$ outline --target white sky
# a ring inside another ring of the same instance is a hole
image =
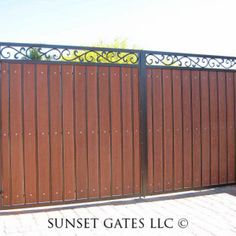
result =
[[[116,38],[127,39],[129,47],[135,46],[139,48],[164,51],[183,52],[236,56],[236,0],[116,0],[9,0],[0,0],[0,41],[7,42],[46,43],[86,46],[94,44],[100,40],[108,43],[113,41]]]

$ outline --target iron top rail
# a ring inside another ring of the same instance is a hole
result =
[[[143,62],[147,67],[182,68],[205,69],[236,70],[236,57],[197,54],[153,51],[129,49],[107,48],[79,46],[57,45],[36,44],[20,43],[14,43],[0,42],[0,60],[15,61],[40,61],[50,63],[64,62],[68,63],[91,64],[91,63],[112,65],[116,64],[125,65],[134,65],[136,66]],[[141,57],[146,57],[142,61]]]

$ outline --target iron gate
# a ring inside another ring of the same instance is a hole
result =
[[[29,44],[0,43],[0,85],[1,173],[0,177],[1,191],[0,208],[86,201],[145,195],[226,184],[235,183],[235,135],[236,103],[235,98],[236,58],[202,55],[158,52],[134,50]],[[37,57],[31,55],[36,51]]]

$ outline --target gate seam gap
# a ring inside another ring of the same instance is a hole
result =
[[[97,148],[98,156],[98,197],[101,198],[101,171],[100,148],[100,133],[101,135],[100,128],[100,106],[99,102],[100,102],[99,96],[100,96],[99,90],[100,88],[99,84],[100,82],[100,78],[99,73],[100,71],[98,66],[96,66],[96,73],[97,91],[97,130],[98,144],[98,150]]]
[[[64,121],[63,108],[63,80],[62,71],[63,69],[61,64],[60,66],[60,98],[61,102],[60,106],[61,114],[61,138],[62,148],[61,146],[62,152],[62,201],[65,201],[65,178],[64,173],[65,175],[64,166],[64,157],[65,159],[64,150],[64,124],[63,119]]]
[[[38,114],[37,103],[37,70],[37,66],[35,63],[34,68],[34,91],[35,105],[34,109],[35,121],[35,149],[36,167],[36,200],[38,204],[39,202],[39,176],[38,158],[39,154],[38,156],[38,119],[37,112]]]
[[[52,156],[51,139],[51,115],[50,111],[51,109],[50,88],[50,65],[47,65],[47,74],[48,92],[48,134],[49,152],[49,187],[50,185],[49,194],[49,202],[51,201],[52,203]]]
[[[131,84],[130,88],[131,96],[131,112],[132,128],[131,126],[132,134],[131,136],[132,140],[132,192],[134,195],[135,190],[135,186],[134,185],[135,181],[134,180],[135,176],[134,159],[134,115],[133,98],[133,70],[134,69],[130,68],[130,82]]]
[[[110,196],[112,196],[112,190],[113,186],[112,182],[113,180],[112,176],[113,178],[112,165],[112,123],[111,106],[111,74],[110,67],[106,68],[108,69],[108,83],[109,99],[109,124],[110,128],[109,126],[110,132],[109,131],[110,139]]]
[[[122,193],[122,197],[124,194],[124,165],[123,167],[124,163],[124,158],[123,141],[123,100],[122,95],[123,95],[122,91],[123,81],[122,74],[122,70],[121,66],[119,66],[120,82],[120,109],[121,125],[121,159],[122,163],[121,167],[122,171],[121,176],[122,184],[121,182]]]
[[[22,133],[21,131],[22,140],[21,145],[22,143],[22,149],[23,171],[23,196],[24,204],[26,204],[26,192],[25,175],[25,140],[24,123],[24,65],[22,64],[20,65],[21,73],[20,77],[21,85],[21,116],[22,122],[21,120],[22,126]]]
[[[75,73],[75,65],[72,65],[72,73],[73,77],[72,78],[73,94],[73,99],[72,97],[73,105],[73,128],[74,144],[74,179],[75,177],[74,187],[73,191],[75,195],[75,199],[77,200],[77,171],[76,173],[77,167],[76,169],[77,163],[76,158],[77,154],[76,143],[76,121],[75,104],[75,76],[76,78]]]

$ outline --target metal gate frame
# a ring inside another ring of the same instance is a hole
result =
[[[236,71],[236,57],[232,57],[209,55],[167,52],[140,50],[122,49],[89,47],[83,47],[60,45],[29,44],[17,43],[8,43],[0,42],[0,62],[13,63],[19,63],[26,64],[30,63],[51,64],[70,64],[104,66],[109,66],[116,65],[125,67],[126,66],[138,68],[139,72],[139,106],[140,128],[140,143],[141,165],[141,188],[140,197],[143,196],[150,195],[147,190],[148,169],[147,140],[147,68],[176,69],[200,70],[231,71]],[[29,51],[37,49],[40,58],[32,58]],[[0,145],[2,145],[2,127],[0,127],[1,138]],[[2,153],[1,153],[0,170],[2,170]],[[0,186],[2,187],[2,174],[0,174]],[[0,89],[1,87],[1,77],[0,79]],[[0,116],[0,124],[1,122],[1,114]],[[105,200],[103,199],[95,199],[98,200]],[[1,66],[0,68],[0,75],[1,73]],[[2,188],[1,190],[0,194],[2,194]]]

